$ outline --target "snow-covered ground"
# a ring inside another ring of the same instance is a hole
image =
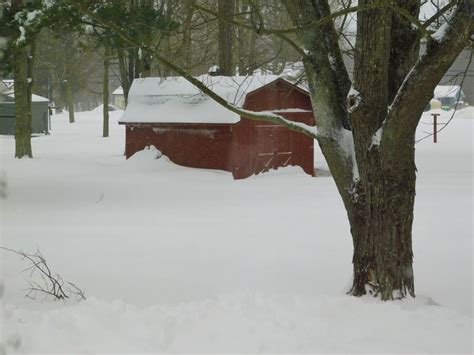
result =
[[[288,353],[379,352],[459,352],[472,353],[473,128],[474,108],[460,110],[450,125],[440,134],[438,145],[427,139],[417,145],[418,184],[414,231],[414,263],[417,298],[383,303],[370,297],[354,298],[344,294],[350,282],[352,243],[344,210],[321,154],[316,155],[320,176],[312,179],[297,168],[287,168],[236,182],[228,172],[180,168],[163,158],[157,159],[155,150],[142,151],[126,162],[124,158],[124,128],[116,124],[121,112],[112,112],[111,138],[101,138],[101,111],[78,113],[76,124],[68,124],[66,114],[52,117],[52,135],[33,138],[34,159],[13,160],[14,139],[3,135],[0,139],[1,174],[7,181],[7,197],[1,201],[1,246],[32,252],[39,247],[55,272],[85,289],[87,301],[65,303],[24,298],[28,275],[22,272],[25,266],[16,255],[1,251],[1,271],[4,287],[1,332],[6,352],[66,353],[127,352],[284,352]],[[429,115],[425,113],[417,136],[431,130]],[[444,114],[438,121],[446,122],[449,114]]]

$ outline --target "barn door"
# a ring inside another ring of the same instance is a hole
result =
[[[292,153],[290,148],[289,137],[284,130],[284,127],[277,125],[256,125],[257,137],[257,146],[256,169],[255,173],[259,173],[286,166],[291,164]]]

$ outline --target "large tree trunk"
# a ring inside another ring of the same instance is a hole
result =
[[[220,74],[226,76],[230,76],[234,75],[235,71],[233,63],[233,26],[224,20],[220,19],[218,21],[218,56],[219,60]],[[234,13],[234,0],[218,0],[218,13],[221,18],[231,18]]]
[[[31,126],[32,116],[32,111],[31,102],[32,94],[31,90],[32,84],[32,70],[34,51],[34,42],[31,42],[31,47],[24,43],[17,44],[12,50],[13,54],[14,74],[15,113],[15,157],[22,158],[26,156],[32,158],[31,135],[32,130]],[[19,12],[23,10],[26,5],[20,0],[13,0],[12,7],[15,12]],[[12,42],[17,42],[21,35],[19,29],[12,37]]]
[[[183,42],[182,46],[183,50],[183,66],[187,71],[192,67],[193,61],[192,35],[192,29],[191,29],[194,12],[193,4],[195,0],[187,0],[185,3],[185,14],[186,14],[184,22]],[[167,36],[167,42],[169,43],[170,36]]]
[[[129,77],[127,67],[128,69],[127,62],[127,54],[125,50],[120,48],[118,49],[117,50],[117,54],[119,66],[121,86],[122,86],[125,103],[125,106],[129,105],[128,104],[128,96],[131,85],[131,83]]]
[[[298,31],[298,35],[307,52],[304,62],[315,114],[318,119],[318,141],[332,173],[348,214],[354,246],[354,280],[350,293],[358,297],[370,292],[386,300],[414,295],[412,232],[416,174],[414,158],[415,131],[424,107],[430,100],[434,88],[467,43],[473,30],[473,23],[461,1],[441,39],[428,39],[427,53],[418,61],[418,45],[420,34],[406,18],[406,14],[418,18],[419,2],[412,0],[398,1],[396,10],[379,0],[359,0],[359,6],[375,6],[375,9],[358,13],[353,90],[349,91],[347,72],[342,62],[333,24],[329,23],[314,29]],[[324,1],[301,0],[297,3],[289,0],[285,3],[296,25],[301,28],[328,15],[330,10]]]
[[[257,68],[257,49],[256,51],[257,34],[253,31],[239,27],[236,32],[237,38],[235,47],[236,57],[238,61],[238,67],[239,75],[252,75]],[[241,0],[237,7],[238,13],[246,14],[251,11],[251,2],[247,0]],[[246,15],[245,20],[250,19],[250,15]]]
[[[388,105],[394,98],[406,76],[416,62],[418,55],[419,34],[407,19],[399,15],[389,8],[384,7],[358,14],[358,35],[355,54],[354,84],[364,101],[353,109],[351,120],[359,174],[350,220],[354,245],[354,283],[350,292],[358,297],[368,292],[379,294],[383,300],[402,298],[409,294],[414,296],[414,285],[412,241],[412,230],[416,174],[414,158],[414,130],[410,132],[398,143],[397,152],[393,152],[393,147],[379,146],[388,112]],[[419,4],[413,0],[404,0],[399,2],[399,6],[410,12],[414,18],[418,18]],[[378,0],[361,0],[361,5],[376,4]]]
[[[142,78],[150,77],[151,75],[151,55],[146,50],[142,49],[141,48],[138,52],[137,59],[137,72],[139,73],[139,77]]]
[[[32,118],[31,105],[31,91],[28,74],[29,73],[28,66],[29,66],[28,51],[27,46],[20,47],[14,50],[14,74],[15,112],[15,157],[21,158],[26,156],[32,158],[31,137],[31,122]]]
[[[110,52],[109,48],[106,44],[104,51],[103,70],[104,70],[103,77],[103,137],[109,137],[109,82]]]
[[[66,64],[65,62],[66,70],[66,105],[68,112],[69,120],[70,124],[75,122],[74,107],[74,70],[72,59],[74,55],[74,48],[73,43],[74,39],[71,33],[67,33],[65,37],[66,55]]]
[[[409,294],[414,296],[414,280],[412,264],[413,257],[412,248],[412,229],[415,192],[415,179],[416,181],[413,143],[410,148],[405,150],[400,156],[394,157],[383,163],[379,152],[375,149],[370,151],[365,165],[368,169],[359,169],[361,176],[359,184],[352,197],[353,207],[349,216],[354,247],[353,263],[354,267],[354,279],[351,294],[358,296],[368,293],[379,294],[383,300],[402,298]]]
[[[67,80],[66,89],[66,103],[68,112],[69,120],[70,123],[74,123],[75,121],[74,108],[74,100],[73,85],[72,80]]]

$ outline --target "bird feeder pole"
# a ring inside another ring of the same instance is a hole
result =
[[[433,143],[437,143],[437,119],[440,114],[436,113],[432,113],[431,115],[433,116]]]

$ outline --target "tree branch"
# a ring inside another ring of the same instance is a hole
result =
[[[317,91],[324,95],[328,95],[342,103],[337,106],[339,112],[334,112],[333,107],[328,101],[317,106],[322,115],[317,114],[319,120],[325,122],[321,134],[317,132],[315,127],[292,121],[270,112],[254,112],[241,109],[231,104],[215,93],[200,81],[183,69],[163,57],[160,52],[147,46],[142,47],[152,53],[155,59],[185,79],[219,104],[240,116],[253,120],[270,122],[282,125],[294,131],[302,133],[318,140],[336,181],[340,193],[348,210],[352,209],[351,190],[356,179],[357,167],[351,143],[347,141],[346,136],[352,138],[351,132],[343,128],[341,117],[348,117],[345,108],[345,103],[338,98],[338,85],[334,77],[336,69],[332,67],[327,54],[331,52],[327,49],[321,53],[315,53],[314,56],[325,63],[325,71],[329,78],[330,93],[323,94],[325,87],[318,87]],[[108,27],[123,39],[126,43],[136,44],[136,40],[130,37],[117,25],[99,16],[87,8],[70,0],[66,0],[81,12],[89,16],[99,23]],[[313,99],[314,78],[318,78],[317,74],[313,72],[307,75],[313,78],[310,82],[311,95]],[[325,40],[316,46],[326,46]],[[330,32],[327,36],[333,36],[334,32]]]
[[[305,124],[291,121],[279,115],[269,112],[255,112],[242,109],[230,103],[210,89],[203,83],[185,70],[164,58],[159,51],[144,45],[142,47],[152,53],[155,59],[166,66],[174,72],[181,76],[208,96],[219,104],[231,111],[243,117],[253,120],[270,122],[282,125],[294,131],[302,133],[313,138],[317,138],[316,128]],[[108,27],[125,40],[131,44],[137,44],[135,40],[129,36],[116,25],[102,18],[95,13],[85,8],[80,7],[80,10],[101,24]]]
[[[463,1],[458,1],[457,9],[449,21],[434,38],[429,39],[425,54],[419,59],[405,79],[394,99],[387,117],[381,143],[381,149],[385,146],[395,149],[407,141],[412,142],[414,133],[419,121],[426,102],[432,97],[435,87],[463,49],[469,44],[470,38],[474,31],[474,21],[464,6]]]
[[[433,15],[433,16],[423,23],[423,25],[426,29],[427,28],[438,19],[443,16],[444,16],[444,14],[456,5],[457,1],[455,0],[453,1],[452,1],[447,4]]]
[[[297,52],[304,57],[306,55],[299,45],[284,34],[284,33],[277,30],[271,30],[264,28],[263,21],[257,29],[253,26],[247,25],[228,17],[221,16],[216,12],[194,3],[192,6],[199,10],[214,16],[226,22],[235,26],[243,28],[254,32],[259,35],[273,35],[281,39],[290,45]]]

